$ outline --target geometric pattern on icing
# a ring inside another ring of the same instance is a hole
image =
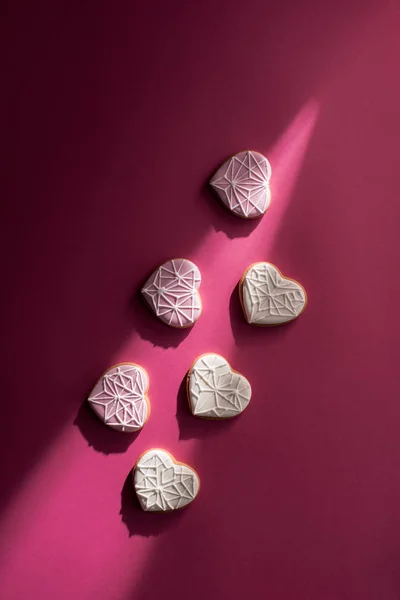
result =
[[[246,218],[254,218],[262,216],[269,206],[271,198],[269,183],[271,175],[271,167],[268,161],[262,154],[252,151],[244,151],[233,156],[223,164],[211,179],[210,184],[217,193],[222,202],[236,215]]]
[[[251,386],[247,379],[239,373],[233,371],[227,361],[221,356],[217,354],[207,354],[198,358],[190,370],[188,385],[188,392],[189,404],[192,412],[195,416],[218,419],[231,418],[241,413],[247,406],[251,398]]]
[[[199,478],[195,471],[187,465],[176,463],[169,453],[160,449],[153,449],[144,453],[140,458],[134,469],[134,487],[142,509],[146,511],[153,511],[162,512],[175,510],[183,507],[190,503],[197,495],[200,485]]]
[[[191,326],[199,318],[201,311],[201,300],[197,291],[201,283],[201,275],[197,266],[192,262],[186,259],[175,259],[167,262],[158,268],[150,277],[142,289],[142,293],[147,302],[157,316],[169,326],[181,328]]]
[[[149,413],[149,407],[146,397],[148,385],[148,377],[146,373],[141,367],[131,364],[122,364],[108,370],[97,383],[88,399],[89,403],[94,411],[108,427],[124,432],[132,432],[141,429],[146,421]]]
[[[273,325],[284,323],[292,320],[299,316],[306,306],[306,294],[304,288],[298,283],[282,276],[278,269],[270,263],[261,262],[255,264],[249,268],[241,285],[242,297],[246,319],[250,324]]]

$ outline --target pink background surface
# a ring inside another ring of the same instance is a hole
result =
[[[134,2],[12,2],[3,20],[3,168],[10,198],[2,207],[2,406],[1,431],[0,597],[9,600],[149,600],[270,598],[276,600],[396,600],[400,594],[400,467],[399,336],[400,86],[398,74],[400,13],[398,4],[387,0],[271,2],[265,0],[137,3]],[[180,385],[194,357],[208,351],[220,352],[251,381],[255,395],[242,417],[228,423],[201,422],[190,416]],[[127,478],[138,455],[151,446],[162,446],[197,469],[203,485],[197,501],[183,512],[170,515],[144,515],[133,501]],[[270,260],[307,287],[309,308],[296,323],[276,329],[252,329],[242,319],[235,287],[246,265],[257,260]],[[142,432],[132,438],[106,429],[82,402],[103,370],[122,360],[141,363],[150,374],[151,417]],[[161,325],[141,304],[135,292],[154,267],[173,256],[192,258],[202,270],[204,314],[192,330],[176,331]],[[227,155],[248,147],[267,154],[273,168],[271,208],[259,224],[237,220],[216,203],[205,185],[210,174]]]

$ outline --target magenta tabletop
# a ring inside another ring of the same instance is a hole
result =
[[[0,536],[0,599],[14,600],[397,600],[400,596],[400,416],[399,339],[400,105],[400,14],[397,3],[389,0],[210,1],[22,2],[2,10],[3,181],[1,230],[2,260],[1,297],[2,380]],[[220,354],[252,384],[253,398],[243,414],[223,423],[192,417],[185,396],[185,375],[197,356],[211,351]],[[143,451],[162,447],[197,471],[202,485],[195,502],[180,512],[163,515],[142,512],[132,492],[131,469]],[[247,266],[267,260],[305,287],[309,302],[303,314],[290,324],[265,329],[245,323],[236,287]],[[103,372],[122,361],[141,365],[150,377],[151,416],[140,433],[126,434],[106,428],[84,401]],[[262,219],[247,221],[228,213],[206,184],[226,157],[248,148],[266,155],[271,165],[271,205]],[[171,258],[188,258],[200,268],[203,313],[191,329],[173,329],[157,320],[139,296],[141,287],[156,268]]]

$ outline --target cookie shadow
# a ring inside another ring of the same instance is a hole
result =
[[[200,196],[202,203],[207,207],[209,214],[209,219],[214,228],[217,232],[223,232],[231,239],[242,237],[248,237],[256,227],[260,224],[262,217],[257,219],[247,219],[236,216],[228,209],[224,205],[217,195],[212,189],[207,181],[203,183],[200,192]]]
[[[297,319],[277,326],[256,326],[248,324],[244,316],[240,300],[239,291],[240,283],[238,282],[231,294],[229,305],[229,310],[232,332],[235,339],[236,345],[245,345],[255,340],[256,335],[258,340],[261,335],[263,338],[263,343],[271,344],[276,342],[286,336],[296,325]]]
[[[221,420],[215,419],[204,419],[194,416],[190,410],[187,397],[187,388],[186,384],[187,378],[186,374],[179,388],[177,396],[177,409],[176,416],[179,428],[179,439],[187,440],[190,439],[206,439],[219,435],[223,432],[229,430],[233,426],[233,422],[240,416],[234,418]]]
[[[133,468],[127,476],[123,485],[121,492],[121,511],[120,509],[121,520],[128,530],[129,536],[156,537],[166,530],[177,525],[184,513],[185,509],[164,513],[148,512],[142,510],[134,490],[133,481]]]
[[[138,436],[141,431],[128,433],[115,430],[103,424],[99,418],[94,413],[85,400],[80,407],[73,424],[77,426],[83,436],[87,440],[89,447],[106,455],[116,453],[124,453]]]
[[[135,330],[142,339],[149,341],[155,346],[159,346],[166,349],[173,347],[178,347],[186,337],[190,334],[192,327],[182,328],[175,328],[167,325],[158,319],[147,305],[141,293],[141,288],[133,293],[131,301],[132,315],[132,323]],[[194,323],[193,327],[197,326]]]

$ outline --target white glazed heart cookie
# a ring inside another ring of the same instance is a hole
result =
[[[302,285],[294,280],[284,277],[277,267],[268,262],[260,262],[252,265],[246,270],[239,284],[239,293],[245,317],[249,324],[264,326],[270,326],[282,324],[296,319],[305,309],[307,302],[306,292]]]
[[[244,376],[232,369],[226,359],[217,354],[211,353],[200,356],[193,364],[187,376],[187,391],[189,406],[193,415],[204,418],[215,419],[225,419],[237,416],[246,408],[250,401],[252,392],[250,384]]]
[[[184,328],[192,326],[200,316],[202,308],[200,296],[198,292],[201,282],[201,275],[197,266],[192,262],[186,259],[173,259],[160,266],[150,277],[142,289],[142,293],[149,306],[159,319],[168,325],[177,328]]]
[[[150,414],[150,405],[147,394],[149,385],[149,379],[145,370],[138,365],[131,363],[124,363],[112,367],[106,371],[95,385],[88,399],[88,403],[96,414],[108,427],[124,432],[134,432],[140,430],[148,419]]]
[[[271,175],[271,166],[267,159],[260,153],[253,151],[242,151],[231,157],[219,168],[210,181],[210,185],[223,203],[231,212],[240,217],[247,219],[257,218],[262,216],[270,205],[271,197],[269,182]]]
[[[200,480],[198,474],[188,465],[176,461],[169,452],[161,449],[151,449],[142,454],[134,467],[133,476],[133,484],[141,507],[144,511],[157,512],[168,512],[182,508],[192,502],[199,492],[200,486]]]

